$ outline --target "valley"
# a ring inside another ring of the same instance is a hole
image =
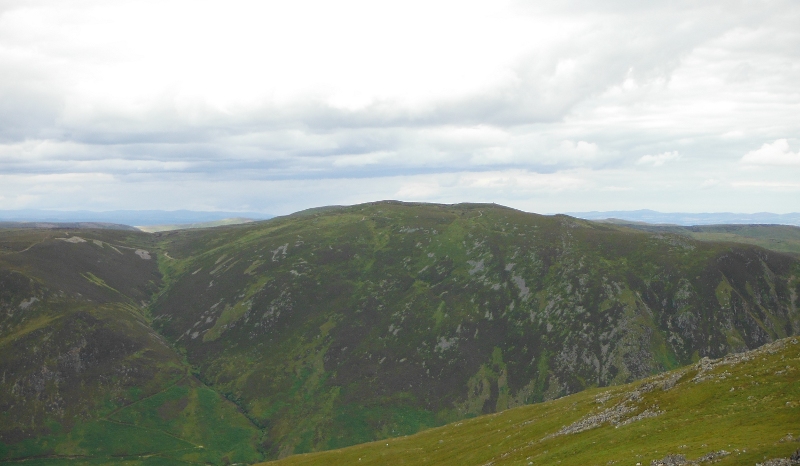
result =
[[[293,456],[269,465],[403,464],[408,465],[436,464],[609,465],[723,465],[790,464],[790,458],[800,456],[800,438],[797,419],[800,407],[800,344],[795,337],[764,345],[760,349],[715,360],[705,359],[693,365],[612,389],[591,389],[553,401],[521,407],[428,430],[411,436],[359,445],[340,450]]]
[[[800,333],[800,262],[796,256],[740,242],[700,241],[680,232],[643,230],[562,216],[541,216],[490,204],[435,205],[388,202],[316,209],[266,221],[212,228],[147,233],[123,230],[0,230],[0,398],[4,419],[0,432],[0,459],[30,459],[49,464],[58,461],[169,463],[236,463],[289,457],[288,461],[330,463],[332,454],[295,455],[363,444],[340,452],[343,465],[365,451],[364,461],[390,460],[371,441],[401,438],[408,448],[393,450],[410,464],[436,460],[429,440],[451,428],[463,443],[487,443],[497,419],[515,427],[514,441],[561,446],[538,450],[535,464],[570,460],[567,454],[609,427],[541,440],[598,407],[593,398],[611,386],[611,398],[624,396],[649,377],[678,377],[682,401],[707,393],[684,379],[700,363],[782,340],[780,352],[796,348],[789,338]],[[730,423],[742,421],[738,408],[722,397],[694,412],[666,392],[658,410],[674,414],[641,418],[628,431],[672,430],[679,419],[732,413]],[[764,430],[763,451],[787,452],[773,445],[797,413],[792,385],[769,378],[759,395],[789,408],[741,430],[743,436],[755,428]],[[470,464],[522,460],[520,447],[498,440],[482,453],[435,453]],[[635,454],[675,453],[698,458],[718,446],[675,450],[676,435]],[[792,378],[798,355],[781,352]],[[549,420],[519,427],[525,417]],[[638,402],[632,416],[649,409]],[[614,440],[630,446],[633,436]],[[611,442],[608,433],[591,441]],[[643,399],[663,396],[656,389]]]

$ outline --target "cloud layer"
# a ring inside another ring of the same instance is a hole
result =
[[[77,2],[0,2],[0,208],[163,209],[253,210],[279,214],[313,206],[394,198],[440,202],[489,201],[541,212],[648,208],[678,211],[792,211],[798,188],[800,85],[800,6],[791,1],[645,2],[492,2],[283,2],[91,1]]]
[[[800,166],[800,151],[796,152],[792,152],[787,139],[779,139],[771,144],[767,143],[757,150],[751,151],[744,155],[742,162],[749,165],[767,165]]]

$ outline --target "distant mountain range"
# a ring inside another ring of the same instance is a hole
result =
[[[26,209],[24,210],[0,210],[0,222],[19,222],[98,223],[118,224],[134,226],[188,224],[210,222],[233,218],[246,218],[256,220],[272,219],[273,215],[255,212],[192,211],[188,210],[165,211],[159,210],[139,210],[89,211],[85,210],[73,211],[43,210]]]
[[[45,222],[68,223],[96,223],[138,226],[195,224],[220,221],[233,218],[259,220],[271,219],[274,215],[255,212],[201,211],[182,210],[168,211],[160,210],[68,211],[24,209],[22,210],[0,210],[0,222]],[[641,222],[653,224],[668,224],[688,226],[695,225],[736,224],[774,224],[800,226],[800,212],[781,214],[762,212],[749,214],[743,213],[667,213],[644,209],[645,210],[621,211],[568,212],[564,214],[583,219],[592,220],[616,219],[632,222]]]
[[[753,214],[724,212],[718,213],[666,213],[644,209],[645,210],[622,211],[567,212],[566,215],[589,220],[615,219],[656,224],[670,224],[687,226],[694,225],[733,224],[774,224],[800,226],[800,213],[796,212],[784,214],[778,214],[766,212],[752,213]]]
[[[138,231],[138,229],[132,226],[114,223],[96,222],[53,222],[31,221],[0,221],[0,229],[104,229]]]

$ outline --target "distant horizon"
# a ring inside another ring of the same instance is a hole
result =
[[[645,223],[656,225],[669,225],[690,226],[713,225],[770,224],[796,226],[800,226],[800,212],[779,213],[765,212],[746,213],[724,212],[701,212],[697,213],[685,212],[661,212],[648,209],[640,209],[631,211],[603,211],[581,212],[566,212],[567,215],[588,220],[616,220]]]
[[[758,211],[738,211],[730,210],[710,211],[671,211],[646,208],[632,209],[586,210],[562,211],[532,211],[518,208],[498,202],[486,201],[467,201],[445,202],[395,199],[380,199],[382,200],[367,201],[348,204],[323,204],[306,207],[288,213],[274,214],[265,211],[253,210],[213,209],[193,209],[189,208],[163,209],[144,208],[140,209],[85,209],[30,208],[8,209],[0,208],[0,219],[4,213],[13,212],[42,212],[65,213],[82,212],[97,213],[136,212],[191,212],[214,213],[248,214],[267,215],[271,217],[287,215],[305,210],[319,208],[335,206],[351,206],[376,202],[389,201],[411,203],[453,205],[462,204],[495,204],[541,215],[605,214],[620,212],[633,213],[686,214],[696,215],[705,214],[722,214],[751,215],[762,214],[783,215],[800,214],[800,210],[788,212],[775,212],[766,210]]]
[[[160,210],[115,210],[109,211],[69,210],[22,209],[20,210],[0,210],[0,222],[37,223],[106,223],[133,226],[143,226],[202,223],[237,218],[247,218],[255,220],[264,220],[275,217],[274,215],[255,212],[205,211],[195,211],[183,209],[170,211]]]
[[[800,209],[796,212],[775,212],[766,210],[760,211],[699,211],[695,212],[689,211],[669,211],[646,208],[630,209],[586,210],[562,211],[529,211],[498,202],[487,201],[483,202],[479,201],[445,202],[395,199],[382,199],[380,200],[359,202],[351,204],[324,204],[306,207],[284,214],[273,214],[265,211],[253,210],[216,209],[193,209],[189,208],[163,209],[144,208],[140,209],[85,209],[30,208],[8,209],[0,208],[0,219],[3,213],[12,212],[48,212],[69,213],[78,212],[101,213],[132,212],[187,212],[249,214],[268,215],[272,217],[299,212],[304,210],[335,206],[351,206],[376,202],[389,201],[411,203],[453,205],[462,204],[495,204],[542,215],[554,215],[563,214],[567,215],[580,214],[602,214],[619,212],[632,213],[645,212],[664,214],[689,214],[693,215],[706,214],[725,214],[748,215],[764,214],[781,215],[800,214]]]
[[[199,223],[237,218],[245,218],[255,220],[265,220],[283,215],[289,215],[306,209],[278,215],[252,211],[195,210],[185,209],[167,210],[145,209],[122,209],[103,211],[86,210],[22,209],[0,209],[0,221],[8,222],[97,223],[111,223],[133,226],[142,226]],[[572,212],[527,212],[542,215],[567,215],[588,220],[603,220],[614,219],[655,224],[670,224],[686,226],[695,225],[726,224],[774,224],[800,226],[800,212],[777,213],[773,212],[666,212],[649,209],[637,209],[635,210],[619,210]],[[327,205],[309,207],[309,209],[328,207]]]

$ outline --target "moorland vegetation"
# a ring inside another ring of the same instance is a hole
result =
[[[458,441],[480,443],[494,435],[495,426],[479,435],[480,426],[502,418],[511,425],[557,412],[563,413],[514,438],[535,442],[600,407],[592,401],[604,386],[621,397],[635,388],[626,384],[672,370],[683,370],[678,387],[700,391],[684,377],[700,362],[751,349],[800,333],[800,261],[796,256],[740,242],[701,241],[681,232],[653,231],[559,216],[542,216],[488,204],[435,205],[383,202],[315,210],[261,222],[150,234],[128,230],[8,229],[0,232],[0,459],[157,462],[251,462],[405,436],[440,426],[409,439],[470,425]],[[664,392],[658,409],[639,403],[636,409],[664,410],[687,422],[764,406],[714,404],[709,412],[684,406],[669,396],[682,390]],[[777,414],[797,417],[796,394],[770,377],[759,396],[788,408]],[[583,448],[572,440],[605,432],[604,428],[552,438],[562,455]],[[643,419],[630,428],[639,432],[669,431],[666,415]],[[660,452],[700,456],[704,447],[682,451],[656,441],[646,455]],[[485,462],[516,455],[493,440]],[[795,374],[797,356],[785,355],[788,373]],[[774,431],[786,430],[786,421],[774,421]],[[772,448],[765,433],[762,447]]]

